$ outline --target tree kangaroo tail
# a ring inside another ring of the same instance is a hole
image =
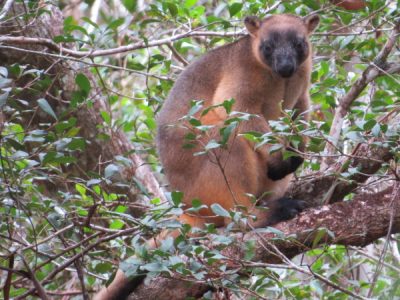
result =
[[[129,295],[141,284],[142,284],[146,276],[146,272],[145,274],[136,275],[128,279],[121,270],[118,270],[114,280],[109,286],[103,289],[95,296],[93,300],[123,300],[128,299]]]

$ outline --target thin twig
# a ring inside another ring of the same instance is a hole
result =
[[[398,38],[400,30],[400,21],[398,21],[395,26],[385,45],[373,61],[364,71],[359,79],[355,82],[347,93],[339,101],[339,105],[336,109],[330,132],[331,142],[333,144],[327,144],[325,148],[324,153],[329,155],[334,153],[334,147],[338,143],[344,119],[349,110],[351,105],[368,84],[384,73],[380,69],[387,71],[388,67],[386,60],[388,56],[394,47],[397,38]],[[322,168],[326,168],[328,164],[327,159],[323,160]],[[394,68],[390,66],[391,71],[397,71],[398,66]]]
[[[11,283],[13,273],[12,271],[14,268],[14,254],[11,254],[9,257],[8,267],[10,271],[8,271],[6,279],[4,284],[3,291],[3,295],[5,300],[9,300],[10,299],[10,295]]]
[[[39,282],[34,273],[30,268],[28,263],[25,261],[24,257],[21,256],[23,262],[28,273],[30,278],[29,279],[33,282],[35,289],[42,300],[50,300],[44,288],[40,282]]]
[[[391,210],[390,220],[388,228],[384,246],[374,273],[373,279],[368,292],[368,297],[371,297],[373,291],[376,285],[379,276],[382,270],[383,266],[384,259],[386,255],[390,241],[390,236],[392,232],[394,220],[395,215],[398,207],[398,203],[396,201],[397,197],[398,199],[400,195],[400,183],[396,181],[396,184],[393,190],[392,197],[390,205],[392,209]]]

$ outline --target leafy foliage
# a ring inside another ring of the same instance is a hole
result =
[[[180,215],[184,210],[181,192],[170,192],[168,204],[152,196],[134,175],[126,177],[124,172],[132,166],[129,154],[140,154],[162,182],[162,170],[155,148],[156,115],[176,78],[188,61],[192,61],[207,50],[232,41],[242,33],[242,20],[246,15],[273,13],[292,13],[304,16],[318,9],[323,23],[312,38],[315,54],[311,91],[313,107],[312,120],[308,126],[301,120],[293,122],[290,116],[295,112],[285,111],[281,119],[271,122],[272,133],[249,132],[241,134],[257,147],[272,143],[271,151],[281,150],[280,138],[285,137],[296,147],[304,136],[309,138],[308,157],[304,169],[319,170],[338,100],[343,97],[382,48],[400,8],[396,1],[370,0],[366,8],[358,11],[347,11],[323,1],[199,1],[195,0],[143,1],[123,0],[120,7],[117,1],[81,1],[80,6],[73,6],[67,1],[60,1],[65,14],[62,34],[54,37],[54,42],[70,43],[80,51],[114,48],[142,41],[146,45],[154,41],[195,30],[220,33],[194,37],[189,36],[153,47],[142,47],[133,51],[117,55],[77,59],[82,70],[73,70],[72,88],[63,81],[63,68],[47,69],[21,62],[0,65],[0,271],[0,281],[12,298],[32,293],[26,273],[8,273],[9,269],[29,271],[45,286],[46,291],[59,295],[60,291],[76,289],[85,296],[113,276],[118,261],[127,259],[120,267],[129,275],[145,272],[150,277],[172,275],[195,281],[211,280],[215,286],[224,288],[239,297],[277,299],[350,299],[349,295],[315,276],[307,276],[289,264],[284,267],[255,264],[250,260],[254,255],[254,243],[241,244],[226,233],[236,231],[248,216],[245,210],[227,211],[217,204],[210,207],[216,215],[231,219],[232,225],[219,232],[209,223],[204,230],[193,229],[174,220],[172,216]],[[399,279],[399,238],[395,234],[389,242],[392,251],[379,258],[386,249],[382,241],[364,250],[333,246],[311,250],[296,259],[295,263],[359,295],[383,299],[400,298]],[[394,155],[392,165],[384,163],[372,183],[390,184],[390,172],[396,170],[399,157],[399,128],[385,122],[392,115],[398,113],[400,105],[399,75],[387,75],[375,80],[361,95],[346,118],[338,146],[338,155],[350,155],[356,145],[376,137],[375,146],[389,148]],[[212,129],[199,120],[198,113],[205,114],[212,109],[224,109],[229,116],[220,132],[221,140],[209,142],[198,155],[203,155],[224,147],[239,124],[255,116],[242,112],[232,111],[233,99],[227,99],[221,106],[204,110],[201,101],[194,101],[185,119],[194,131],[187,135],[187,148],[196,143],[201,135]],[[104,160],[98,150],[113,139],[119,130],[128,137],[134,149]],[[176,239],[166,238],[157,250],[148,250],[143,243],[166,227],[180,232]],[[78,118],[82,111],[96,107],[99,95],[104,97],[106,105],[97,111],[95,128],[90,128]],[[246,257],[239,263],[243,268],[231,269],[231,259],[224,256],[223,250],[232,244],[245,249]],[[33,1],[27,1],[29,11],[22,17],[30,20],[47,13]],[[344,181],[360,171],[354,168],[344,168],[338,178]],[[137,198],[144,199],[153,206],[143,214],[143,208],[136,202]],[[192,211],[202,208],[200,199],[193,199]],[[322,228],[316,239],[321,239],[326,232]],[[271,228],[279,239],[287,239]],[[6,284],[7,276],[11,276],[12,285]],[[398,59],[398,48],[392,59]]]

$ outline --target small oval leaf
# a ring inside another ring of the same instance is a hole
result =
[[[215,203],[210,206],[213,212],[218,216],[226,217],[230,217],[230,215],[228,211],[223,208],[220,204]]]
[[[90,82],[86,76],[84,74],[80,73],[76,76],[75,81],[76,83],[80,88],[82,90],[88,94],[91,88]]]
[[[47,101],[46,99],[42,98],[37,100],[39,107],[45,112],[51,116],[56,120],[58,120],[58,119],[54,111],[50,105]]]

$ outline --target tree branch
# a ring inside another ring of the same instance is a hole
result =
[[[282,238],[271,232],[251,232],[244,234],[235,234],[237,242],[222,251],[232,268],[239,267],[246,262],[245,255],[242,245],[246,242],[254,241],[256,244],[252,261],[267,263],[282,263],[282,253],[285,259],[289,259],[299,254],[326,243],[363,247],[386,235],[392,218],[392,233],[400,232],[400,183],[396,182],[395,186],[384,191],[372,194],[368,193],[357,195],[353,201],[342,202],[307,210],[294,219],[276,225],[275,228],[281,231],[283,236],[290,236],[290,239]],[[194,281],[190,283],[176,279],[156,278],[147,285],[142,284],[129,299],[134,300],[144,299],[151,300],[160,299],[165,295],[172,300],[188,297],[199,297],[210,288],[203,282]],[[317,235],[319,240],[315,240]]]
[[[397,21],[389,38],[379,54],[375,58],[373,62],[365,69],[361,76],[352,86],[346,95],[343,96],[339,101],[339,105],[336,109],[329,136],[331,137],[331,143],[327,143],[324,153],[328,155],[333,154],[339,139],[344,119],[352,104],[369,83],[378,77],[387,73],[386,71],[394,72],[398,71],[397,68],[392,68],[387,62],[387,58],[394,46],[399,35],[400,29],[400,20]],[[327,165],[327,159],[325,159],[323,170]]]
[[[15,0],[7,0],[4,5],[1,11],[0,12],[0,19],[1,21],[4,17],[5,18],[9,11],[14,1]]]
[[[143,41],[129,45],[103,50],[78,51],[67,48],[59,44],[55,43],[52,39],[46,38],[33,37],[19,36],[15,37],[11,36],[0,36],[0,43],[14,45],[18,44],[21,45],[42,45],[53,51],[77,58],[90,58],[114,55],[129,52],[135,50],[158,46],[166,44],[167,45],[178,40],[189,37],[209,36],[220,37],[237,37],[245,35],[244,31],[234,32],[226,32],[200,31],[193,30],[166,38],[147,42]]]
[[[373,139],[367,144],[358,144],[355,148],[351,156],[343,156],[333,164],[330,165],[329,169],[316,172],[306,176],[301,177],[293,181],[286,194],[290,198],[303,200],[307,203],[308,207],[314,207],[330,203],[339,202],[348,194],[354,191],[358,186],[366,181],[369,177],[377,172],[381,168],[383,163],[388,162],[393,156],[389,148],[377,147],[372,144],[376,141]],[[351,168],[358,171],[344,180],[339,178],[339,174]],[[396,124],[397,118],[391,121]]]

